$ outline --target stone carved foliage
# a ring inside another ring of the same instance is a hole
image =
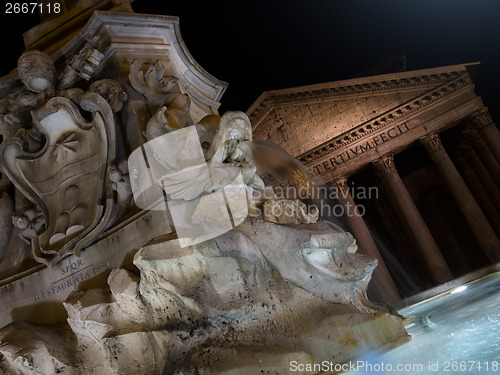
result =
[[[373,163],[374,167],[375,167],[374,170],[376,174],[376,178],[381,179],[385,176],[393,173],[397,173],[396,166],[395,168],[394,156],[391,154],[383,157],[377,160]]]
[[[348,191],[348,187],[347,182],[348,184],[348,178],[344,176],[343,176],[335,179],[333,182],[335,185],[338,190],[339,188],[339,192],[346,192]]]
[[[149,120],[146,127],[145,136],[147,140],[151,140],[155,138],[165,134],[171,131],[176,130],[176,128],[172,128],[168,123],[167,116],[167,107],[161,106],[157,111]]]
[[[493,121],[489,112],[486,108],[481,108],[483,109],[475,111],[473,114],[470,118],[470,123],[478,129],[482,129],[484,127],[493,123]]]
[[[166,101],[166,94],[172,90],[178,83],[178,79],[175,77],[165,75],[165,71],[160,61],[155,62],[149,66],[148,70],[144,73],[141,70],[143,63],[135,59],[130,66],[130,71],[129,78],[133,88],[137,91],[145,96],[151,102],[157,105],[164,105]]]
[[[468,139],[471,140],[474,145],[481,147],[485,147],[485,142],[483,138],[479,133],[478,128],[470,124],[465,127],[465,128],[463,132],[464,136]]]
[[[441,150],[443,150],[443,146],[441,142],[439,134],[435,133],[434,133],[420,139],[420,141],[428,153],[429,152],[435,152]]]
[[[470,159],[476,156],[475,150],[473,148],[468,142],[464,141],[463,141],[459,143],[458,150],[461,155],[463,155],[468,159]]]

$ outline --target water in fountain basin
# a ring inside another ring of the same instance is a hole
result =
[[[403,316],[410,318],[406,326],[413,340],[397,348],[385,353],[370,352],[352,362],[359,365],[355,371],[346,374],[375,374],[379,373],[406,374],[500,374],[500,274],[498,272],[467,284],[467,288],[455,289],[398,311]],[[290,186],[296,189],[324,186],[324,182],[299,162],[276,145],[263,141],[242,142],[238,148],[257,166],[257,172],[267,184],[276,186],[276,181],[282,186]],[[375,233],[371,232],[380,250],[388,261],[390,269],[401,271],[400,275],[405,281],[410,295],[418,289],[411,277],[402,270],[398,261]],[[310,200],[317,206],[324,197],[310,195]],[[340,218],[328,217],[328,220],[334,220],[342,226]]]
[[[414,318],[405,325],[412,338],[411,341],[393,350],[383,354],[371,352],[354,361],[359,364],[356,370],[346,374],[374,374],[378,373],[413,374],[500,374],[500,291],[500,271],[437,296],[400,310],[401,315]]]

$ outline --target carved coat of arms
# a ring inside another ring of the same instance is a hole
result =
[[[81,97],[80,106],[93,119],[88,121],[73,101],[63,97],[52,97],[44,106],[32,111],[33,125],[46,138],[43,148],[36,152],[30,152],[24,148],[19,138],[12,138],[7,141],[2,149],[3,168],[8,177],[24,195],[41,209],[45,219],[45,229],[32,238],[33,251],[36,259],[44,262],[57,260],[71,253],[79,254],[80,250],[98,236],[103,230],[108,222],[113,210],[112,192],[106,177],[107,170],[115,160],[115,131],[112,111],[105,99],[96,93],[88,92]]]

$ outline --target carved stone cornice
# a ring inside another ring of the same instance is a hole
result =
[[[486,107],[476,111],[471,115],[469,119],[469,123],[479,130],[491,124],[495,124],[487,108]]]
[[[299,156],[298,159],[305,164],[310,164],[315,160],[323,157],[338,149],[342,148],[360,139],[397,121],[401,121],[416,112],[420,111],[429,105],[446,96],[472,83],[468,74],[464,73],[457,78],[422,95],[358,126],[346,132]]]
[[[426,151],[430,154],[440,151],[444,150],[439,134],[435,133],[434,133],[421,138],[420,137],[420,142],[424,147]]]
[[[398,173],[396,168],[393,154],[388,154],[375,161],[372,163],[374,167],[375,176],[377,180],[383,180],[384,177],[391,174]]]

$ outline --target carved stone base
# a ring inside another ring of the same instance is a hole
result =
[[[351,300],[344,303],[329,302],[315,295],[314,280],[310,283],[294,275],[288,275],[286,262],[277,265],[278,260],[274,256],[272,264],[266,260],[269,255],[262,240],[256,249],[250,229],[257,236],[267,236],[278,239],[285,233],[291,246],[281,251],[294,259],[305,251],[310,258],[306,266],[313,280],[328,271],[310,268],[331,245],[330,241],[337,241],[332,253],[336,259],[343,254],[354,258],[346,267],[363,265],[366,257],[348,253],[346,247],[353,241],[349,234],[335,232],[320,226],[281,226],[256,220],[246,221],[243,228],[195,246],[180,248],[178,240],[160,241],[142,248],[135,256],[134,263],[141,273],[119,267],[113,270],[106,281],[110,288],[73,292],[64,304],[68,317],[66,325],[38,327],[28,323],[14,323],[0,330],[0,373],[34,374],[39,373],[77,374],[86,373],[111,374],[222,374],[289,373],[293,363],[306,365],[320,362],[343,363],[354,358],[363,350],[369,348],[389,348],[409,340],[400,317],[367,306],[359,292],[352,295],[350,289],[344,286],[338,300]],[[334,273],[339,277],[338,283],[369,278],[372,269],[369,265],[355,276],[346,270]],[[336,290],[337,284],[328,285]]]

